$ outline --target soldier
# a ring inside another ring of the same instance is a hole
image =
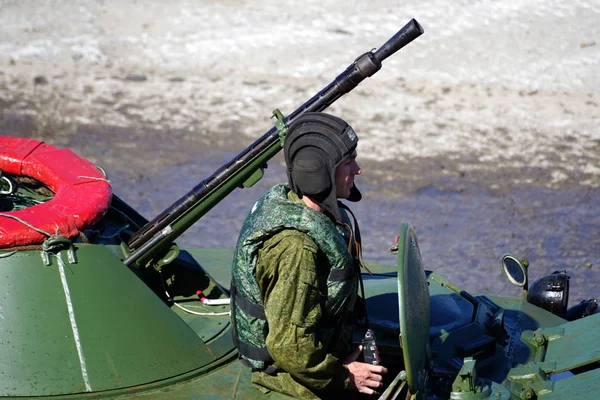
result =
[[[358,362],[360,347],[354,348],[351,335],[357,315],[364,312],[364,304],[358,296],[360,273],[360,239],[355,221],[353,230],[346,208],[337,198],[358,201],[362,198],[353,179],[362,172],[356,161],[357,135],[343,119],[324,113],[306,113],[291,123],[285,143],[284,152],[289,183],[274,186],[254,205],[241,230],[233,262],[232,285],[234,338],[243,363],[253,369],[253,382],[266,391],[273,390],[303,399],[337,397],[344,391],[371,394],[382,385],[382,377],[387,371],[385,367]]]

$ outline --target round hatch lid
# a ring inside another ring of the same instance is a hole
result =
[[[402,223],[398,241],[398,288],[399,316],[401,332],[400,338],[407,378],[407,383],[412,394],[423,392],[425,381],[425,368],[428,350],[430,317],[430,301],[429,292],[415,231],[409,223]]]

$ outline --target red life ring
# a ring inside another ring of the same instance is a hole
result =
[[[0,136],[0,170],[11,174],[32,177],[43,183],[56,194],[47,202],[20,210],[0,213],[0,248],[36,244],[41,243],[48,237],[38,230],[54,235],[59,234],[69,238],[75,236],[102,218],[110,204],[112,192],[109,182],[103,174],[96,166],[67,149],[60,149],[37,140],[4,136]]]

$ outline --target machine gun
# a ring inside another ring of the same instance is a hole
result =
[[[262,171],[268,161],[282,149],[286,126],[295,119],[307,112],[318,112],[324,110],[345,94],[351,91],[361,82],[381,69],[382,61],[387,58],[422,34],[424,30],[416,20],[412,19],[381,47],[377,50],[364,53],[360,56],[328,85],[285,118],[276,109],[274,113],[278,118],[276,125],[235,157],[203,181],[132,235],[128,243],[129,248],[124,263],[129,266],[142,266],[161,254],[163,258],[168,246],[178,237],[238,186],[250,187],[262,177]]]

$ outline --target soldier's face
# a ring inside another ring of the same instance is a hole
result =
[[[354,151],[351,156],[338,165],[335,175],[336,181],[336,193],[337,197],[346,199],[350,196],[350,192],[354,184],[354,179],[355,175],[360,175],[362,171],[356,160],[357,153]]]

